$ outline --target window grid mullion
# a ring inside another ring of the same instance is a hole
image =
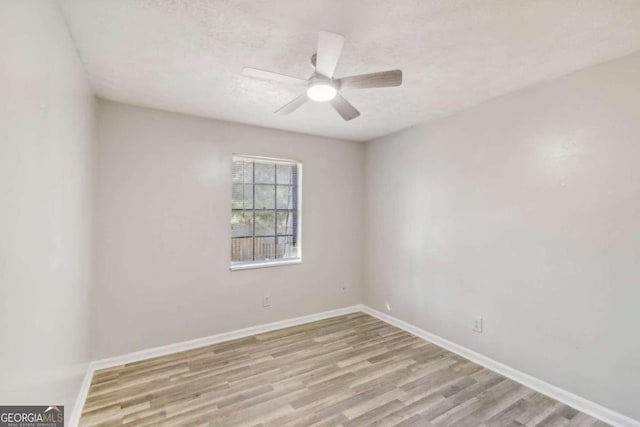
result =
[[[292,239],[293,244],[297,249],[297,235],[298,231],[297,226],[298,216],[297,209],[299,208],[298,203],[298,186],[299,182],[298,177],[298,168],[296,164],[295,171],[295,176],[292,176],[291,179],[295,179],[295,183],[296,183],[295,187],[292,187],[293,191],[291,195],[292,199],[292,205],[296,207],[296,215],[292,219],[292,231],[295,230],[297,231]]]
[[[252,204],[253,209],[252,210],[253,214],[252,227],[252,260],[255,261],[255,249],[256,245],[255,228],[255,162],[252,162]]]
[[[274,166],[274,186],[273,184],[274,191],[274,259],[278,258],[277,254],[278,250],[277,229],[278,220],[277,217],[277,166],[277,162]]]

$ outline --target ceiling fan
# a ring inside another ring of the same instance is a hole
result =
[[[273,72],[247,67],[243,68],[243,74],[250,77],[297,85],[302,87],[306,86],[306,91],[279,109],[274,113],[287,115],[299,108],[310,99],[319,102],[329,102],[346,122],[359,116],[360,112],[340,94],[341,90],[373,88],[399,86],[402,82],[402,70],[395,70],[345,77],[338,79],[333,77],[344,43],[344,36],[327,31],[319,31],[319,37],[317,51],[311,58],[311,63],[314,68],[314,73],[307,80]]]

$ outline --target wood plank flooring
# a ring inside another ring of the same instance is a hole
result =
[[[528,426],[605,426],[605,424],[408,333],[365,314],[356,313],[224,343],[95,372],[80,422],[81,426],[371,426]]]

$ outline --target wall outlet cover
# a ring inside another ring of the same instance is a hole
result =
[[[472,330],[476,332],[481,333],[483,332],[483,319],[481,318],[476,318],[474,321],[473,327]]]

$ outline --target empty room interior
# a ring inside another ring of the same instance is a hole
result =
[[[408,426],[529,427],[640,426],[640,0],[0,0],[0,426]]]

